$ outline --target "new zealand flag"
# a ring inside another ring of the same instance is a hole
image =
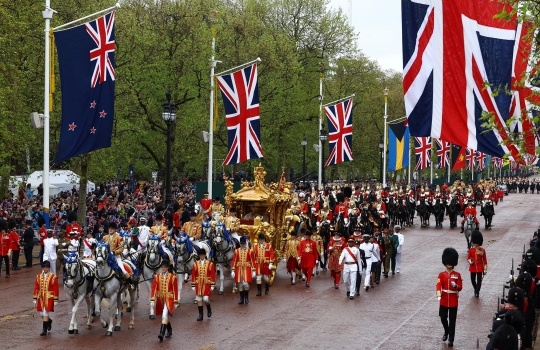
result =
[[[115,13],[112,12],[91,22],[65,30],[54,32],[57,49],[60,71],[62,98],[62,121],[56,163],[59,163],[70,158],[102,148],[110,147],[113,127],[115,78],[114,61],[115,42],[114,31],[114,23]]]

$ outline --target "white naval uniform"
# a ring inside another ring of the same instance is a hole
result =
[[[397,272],[400,272],[401,266],[401,259],[402,251],[404,240],[404,235],[399,232],[394,234],[398,237],[399,244],[397,248],[396,259],[396,266]]]
[[[346,286],[348,286],[350,296],[355,296],[357,274],[358,270],[358,264],[361,264],[360,255],[359,249],[355,247],[345,247],[342,252],[339,259],[339,264],[343,264],[343,281]],[[353,256],[348,252],[350,251]]]
[[[371,257],[372,253],[371,252],[373,249],[373,243],[368,243],[364,242],[360,244],[359,248],[364,251],[366,260],[366,268],[362,270],[362,274],[364,279],[364,287],[366,287],[370,285],[371,275]]]

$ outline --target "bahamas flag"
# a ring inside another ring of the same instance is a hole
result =
[[[409,166],[409,154],[410,145],[409,141],[410,137],[409,128],[407,124],[407,120],[403,120],[405,121],[388,125],[388,144],[389,156],[388,171],[392,172],[403,168]]]

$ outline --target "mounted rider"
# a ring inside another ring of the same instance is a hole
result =
[[[476,230],[478,230],[479,226],[479,222],[477,218],[477,214],[476,207],[473,205],[475,204],[472,198],[467,201],[467,208],[465,208],[464,213],[464,218],[461,222],[461,229],[460,233],[464,233],[464,223],[468,215],[472,215],[474,220],[476,224]]]
[[[187,233],[190,238],[191,241],[200,239],[202,231],[202,229],[201,225],[196,222],[197,214],[195,211],[191,211],[193,212],[190,212],[190,221],[185,223],[182,228],[182,232],[183,232]]]
[[[155,216],[156,225],[150,229],[150,233],[154,233],[160,238],[161,244],[163,251],[168,257],[169,261],[173,261],[173,255],[169,248],[168,249],[167,244],[170,239],[168,230],[167,226],[163,224],[163,217],[160,213]]]
[[[117,273],[121,272],[125,279],[128,280],[134,275],[131,273],[127,272],[122,261],[121,255],[124,248],[123,243],[122,237],[116,232],[118,226],[115,222],[109,223],[109,234],[104,236],[102,240],[103,243],[108,243],[109,247],[109,257],[108,261],[114,261],[117,263],[110,267],[113,267]]]
[[[345,197],[344,193],[340,193],[342,192],[336,194],[336,198],[338,203],[335,207],[333,213],[333,215],[334,219],[337,215],[341,214],[341,216],[345,219],[345,223],[349,222],[348,221],[348,209],[349,209],[344,202],[345,201]]]
[[[212,215],[217,214],[224,215],[225,211],[225,210],[224,206],[220,203],[220,198],[219,196],[214,198],[214,202],[212,204],[210,208],[210,213],[207,215]]]
[[[200,203],[202,210],[208,213],[208,215],[211,215],[211,212],[209,212],[212,204],[212,199],[209,198],[209,194],[208,192],[204,192],[204,196],[200,201]]]
[[[239,241],[239,237],[237,232],[237,228],[240,224],[240,220],[236,215],[236,208],[232,206],[229,210],[228,216],[226,217],[224,221],[226,229],[229,230],[229,235],[230,233],[231,237],[235,238]]]
[[[140,252],[146,249],[148,238],[150,234],[150,227],[146,226],[147,220],[145,217],[140,217],[139,222],[140,224],[137,229],[138,229],[138,234],[132,236],[136,237],[136,240],[134,240],[138,243],[136,249]]]

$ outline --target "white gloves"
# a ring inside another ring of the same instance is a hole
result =
[[[151,308],[153,309],[155,306],[155,301],[151,301],[150,304]]]
[[[440,301],[441,299],[440,295],[439,297],[438,295],[437,300]]]
[[[319,261],[317,259],[316,261],[316,265],[319,265]]]
[[[62,246],[66,246],[66,243],[62,243]]]
[[[194,239],[194,237],[190,237],[190,241],[193,241]]]
[[[211,286],[211,291],[213,291],[215,287],[213,286]]]
[[[57,306],[58,305],[58,301],[55,301],[54,304],[54,306]]]
[[[509,280],[513,280],[513,276],[511,274],[509,277]]]
[[[231,276],[234,280],[235,276],[235,272],[233,270],[231,273]]]
[[[457,288],[457,286],[456,282],[452,281],[451,284],[454,288]]]
[[[33,300],[33,304],[36,305],[37,304],[37,300]]]
[[[190,288],[193,290],[191,291],[195,291],[195,287]]]
[[[286,262],[286,259],[284,258],[282,258],[282,262]]]
[[[273,267],[273,263],[270,263],[269,266],[269,270],[272,270]]]
[[[252,274],[252,278],[256,278],[256,274],[253,270]]]
[[[174,309],[176,309],[179,305],[179,303],[174,303]]]
[[[332,250],[334,248],[331,246],[327,249]]]
[[[473,262],[471,261],[468,263],[471,265],[473,265]]]

